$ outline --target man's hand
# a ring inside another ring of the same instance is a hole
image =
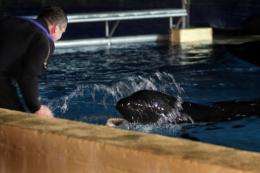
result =
[[[41,105],[40,109],[34,113],[38,116],[41,117],[53,118],[54,116],[52,112],[47,106],[43,105]]]

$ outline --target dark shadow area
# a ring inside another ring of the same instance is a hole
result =
[[[259,34],[260,22],[259,18],[260,14],[260,1],[256,0],[212,0],[208,1],[202,0],[191,1],[190,8],[190,16],[191,26],[209,26],[214,28],[216,33],[237,34]],[[37,14],[40,9],[45,6],[52,5],[61,6],[68,14],[75,13],[88,13],[93,12],[116,11],[137,10],[152,9],[181,8],[181,0],[176,1],[168,0],[161,1],[157,0],[150,1],[146,0],[135,1],[127,0],[110,0],[106,1],[96,0],[79,0],[75,1],[69,0],[64,1],[60,0],[40,0],[36,1],[32,0],[21,1],[15,0],[0,0],[0,14],[23,15],[28,15]]]
[[[260,53],[259,55],[260,47],[260,41],[250,41],[252,42],[248,42],[236,45],[237,44],[231,45],[226,45],[227,51],[229,52],[236,57],[252,64],[257,65],[255,66],[260,66]]]

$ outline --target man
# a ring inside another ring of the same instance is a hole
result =
[[[14,110],[27,111],[34,113],[39,116],[53,117],[52,111],[46,106],[41,104],[39,99],[38,82],[38,78],[44,69],[46,69],[49,56],[53,53],[54,47],[54,42],[60,39],[62,35],[65,31],[67,26],[67,18],[63,10],[58,7],[47,7],[41,11],[36,20],[8,16],[0,18],[0,107]],[[22,96],[23,102],[21,102],[17,90],[18,88]]]

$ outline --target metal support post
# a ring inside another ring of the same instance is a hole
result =
[[[107,21],[105,21],[105,35],[107,39],[109,36],[109,22]]]
[[[116,21],[116,22],[113,27],[109,35],[109,37],[112,37],[114,33],[120,22],[121,21]]]
[[[187,0],[186,7],[187,14],[186,21],[186,27],[190,27],[190,4],[191,0]]]
[[[186,28],[187,24],[187,19],[184,15],[184,17],[182,17],[182,28]],[[187,5],[187,0],[182,0],[182,8],[185,9],[186,9]]]
[[[171,16],[169,19],[169,29],[172,29],[173,27],[173,18]]]

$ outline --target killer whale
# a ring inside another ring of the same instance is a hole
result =
[[[163,115],[166,115],[178,108],[176,107],[177,99],[173,96],[171,96],[161,92],[150,90],[142,90],[136,92],[129,96],[118,101],[115,108],[119,111],[122,116],[122,121],[127,121],[133,123],[140,123],[144,124],[157,122]],[[215,102],[211,104],[206,105],[197,103],[189,102],[182,102],[180,111],[179,109],[180,115],[175,117],[174,123],[181,123],[190,122],[189,116],[194,122],[214,122],[227,120],[233,118],[237,116],[241,116],[260,115],[260,100],[250,101],[238,101],[230,100],[232,101]],[[120,124],[120,119],[117,119],[117,124]]]

